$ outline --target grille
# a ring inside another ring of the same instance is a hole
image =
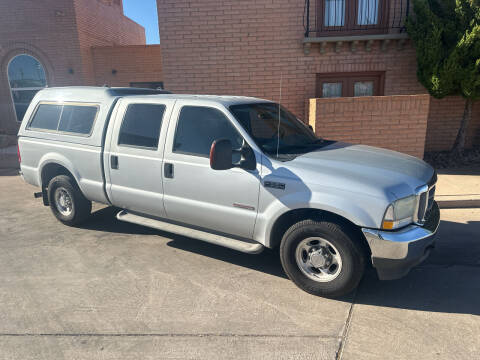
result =
[[[435,191],[436,187],[435,185],[429,190],[428,195],[428,204],[427,211],[430,211],[432,208],[434,201]]]
[[[426,221],[423,227],[431,231],[435,231],[437,229],[439,221],[440,221],[440,213],[438,205],[435,203],[432,204],[432,209],[428,211]]]
[[[433,177],[427,184],[428,188],[427,190],[417,195],[418,207],[417,214],[417,223],[421,224],[425,223],[425,222],[429,215],[434,204],[435,189],[436,187],[437,175],[438,174],[434,173]]]
[[[427,207],[427,203],[428,191],[420,194],[419,199],[418,211],[417,216],[419,222],[423,222],[424,220],[425,215]]]

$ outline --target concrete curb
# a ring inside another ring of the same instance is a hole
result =
[[[448,209],[475,208],[480,208],[480,167],[473,166],[469,167],[452,169],[443,169],[438,171],[438,180],[436,188],[435,198],[440,208]]]
[[[440,196],[436,196],[435,199],[440,208],[446,209],[463,208],[480,208],[480,195],[444,195]]]

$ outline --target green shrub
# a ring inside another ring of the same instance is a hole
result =
[[[414,14],[407,19],[407,31],[414,43],[417,56],[417,75],[419,80],[434,98],[442,98],[449,95],[459,95],[466,99],[463,117],[452,151],[457,154],[463,150],[465,143],[465,135],[468,124],[471,117],[473,102],[480,97],[480,0],[414,0]]]

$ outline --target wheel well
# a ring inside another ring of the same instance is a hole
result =
[[[47,193],[47,188],[49,183],[51,179],[59,175],[66,175],[70,177],[76,182],[75,178],[70,171],[63,166],[56,163],[49,163],[43,167],[41,174],[41,181],[42,187],[43,201],[44,205],[48,206],[49,205]]]
[[[284,233],[294,224],[303,220],[311,219],[316,220],[322,219],[331,221],[346,227],[352,232],[356,239],[358,239],[366,255],[370,255],[370,249],[366,240],[359,226],[356,225],[347,219],[337,214],[328,211],[308,208],[304,208],[302,209],[297,209],[291,210],[281,215],[275,222],[272,229],[270,237],[270,247],[275,248],[279,245]]]

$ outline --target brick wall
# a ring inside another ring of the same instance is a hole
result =
[[[44,66],[49,86],[78,85],[82,83],[81,72],[81,64],[78,38],[76,34],[75,12],[72,1],[45,0],[41,1],[23,0],[0,1],[0,129],[0,133],[16,134],[18,125],[12,104],[10,89],[8,84],[7,69],[8,64],[15,55],[26,53],[36,57]],[[73,74],[69,73],[69,69],[73,69]]]
[[[465,102],[464,98],[451,96],[440,100],[432,98],[431,103],[427,131],[425,151],[437,151],[450,150],[452,147],[456,138],[464,110]],[[472,113],[472,118],[467,129],[466,148],[476,145],[480,145],[480,102],[474,105]]]
[[[91,85],[95,84],[91,46],[104,46],[138,44],[145,44],[145,33],[143,28],[123,15],[122,0],[43,0],[39,1],[29,0],[0,0],[0,134],[16,135],[19,126],[14,112],[7,75],[7,65],[15,55],[25,53],[34,56],[41,62],[45,69],[48,86]]]
[[[309,56],[304,55],[302,41],[304,32],[302,21],[304,0],[247,0],[240,2],[228,0],[157,0],[165,83],[165,87],[175,92],[251,95],[278,101],[280,77],[283,73],[283,103],[300,117],[304,117],[304,105],[306,99],[315,97],[315,73],[335,72],[385,71],[385,95],[421,93],[426,92],[416,80],[416,64],[414,50],[408,42],[400,52],[392,42],[385,53],[381,51],[379,41],[373,44],[371,51],[366,51],[364,44],[358,44],[356,52],[351,52],[346,43],[337,54],[333,49],[333,45],[328,45],[325,54],[320,54],[319,46],[312,46]]]
[[[472,114],[472,121],[467,132],[468,135],[466,141],[467,139],[467,146],[480,146],[480,102],[476,101],[478,102],[474,103]]]
[[[309,103],[310,115],[309,123],[313,126],[317,135],[323,138],[370,145],[389,149],[406,153],[417,157],[422,158],[424,153],[430,99],[430,95],[408,95],[402,96],[367,97],[324,99],[310,99]]]
[[[400,95],[427,94],[425,89],[416,79],[416,51],[408,40],[402,50],[398,50],[395,42],[391,42],[385,51],[381,50],[380,42],[374,42],[370,52],[361,41],[353,53],[347,43],[336,52],[333,44],[327,45],[325,54],[321,54],[319,44],[312,45],[308,56],[303,53],[303,0],[247,0],[240,2],[228,0],[157,0],[165,87],[175,92],[248,95],[278,101],[280,77],[283,76],[282,103],[300,118],[306,118],[305,99],[315,98],[316,73],[379,71],[385,72],[384,95]],[[463,110],[454,100],[445,99],[434,103],[431,110],[426,146],[427,150],[448,150],[453,142]],[[467,145],[480,144],[480,105],[468,132]],[[315,12],[311,10],[311,16],[315,17]]]
[[[73,0],[75,8],[76,19],[80,49],[83,65],[84,63],[82,76],[86,85],[95,85],[93,58],[91,48],[95,46],[134,45],[146,44],[145,35],[145,29],[134,21],[124,16],[121,4],[117,4],[113,1],[101,0]]]
[[[129,46],[119,46],[97,47],[92,48],[93,61],[95,78],[95,84],[101,86],[105,84],[112,86],[129,86],[130,82],[158,82],[163,81],[161,58],[161,50],[160,45],[131,45]],[[111,73],[113,69],[117,70],[115,74]]]

